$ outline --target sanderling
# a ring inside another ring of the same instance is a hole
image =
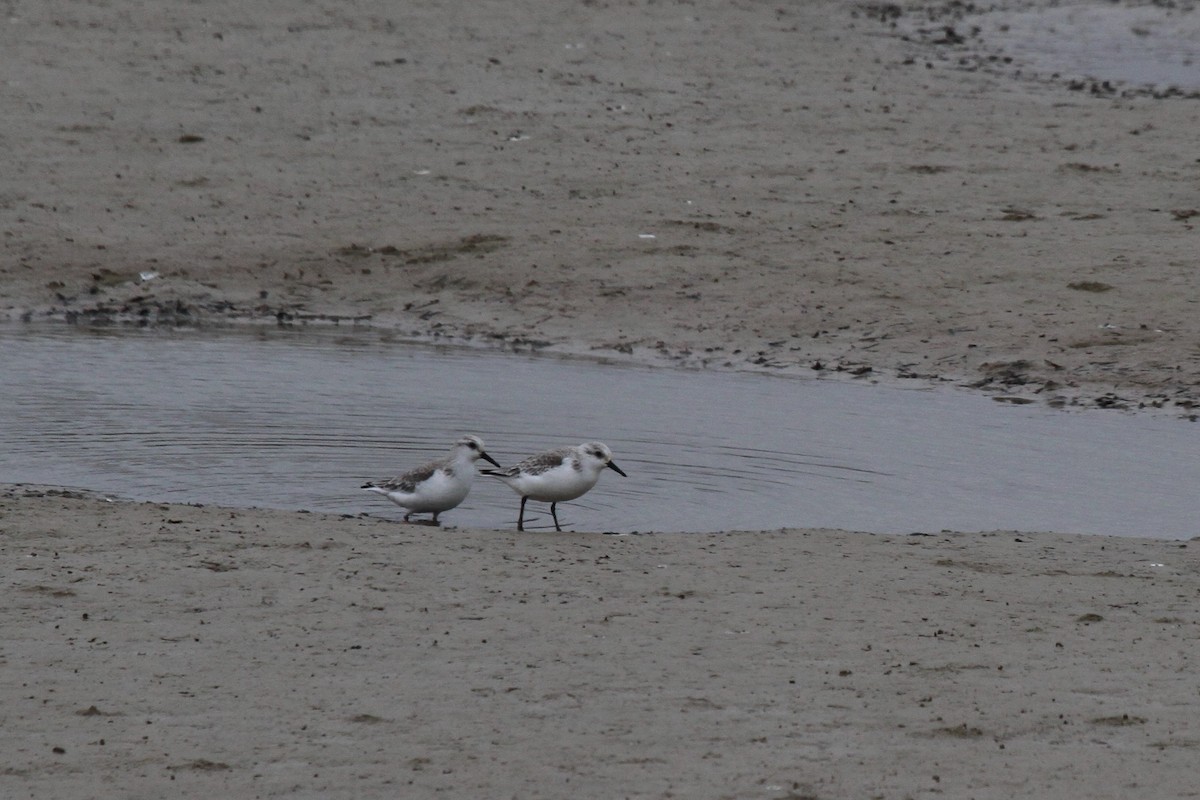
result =
[[[408,510],[403,519],[408,522],[412,513],[433,512],[432,523],[437,523],[439,513],[456,507],[467,497],[476,474],[475,461],[482,458],[499,468],[498,463],[484,451],[483,441],[476,436],[466,435],[457,441],[447,458],[420,466],[389,480],[365,483],[361,488],[384,496]]]
[[[578,498],[595,486],[603,469],[607,467],[626,477],[625,473],[613,462],[611,450],[603,443],[594,442],[548,451],[532,456],[507,469],[493,470],[482,470],[483,474],[495,476],[521,496],[518,530],[523,531],[523,519],[525,504],[528,499],[549,503],[556,530],[562,531],[556,516],[556,503]]]

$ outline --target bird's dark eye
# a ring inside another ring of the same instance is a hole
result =
[[[478,449],[476,443],[472,442],[468,442],[468,445],[470,449]]]

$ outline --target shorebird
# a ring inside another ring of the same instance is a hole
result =
[[[581,496],[595,486],[603,469],[608,468],[623,476],[628,477],[612,460],[612,451],[605,445],[597,441],[543,452],[532,456],[506,469],[482,470],[483,474],[498,478],[521,496],[518,530],[523,531],[523,519],[526,501],[530,499],[549,503],[556,530],[562,531],[556,516],[556,502],[572,500]]]
[[[408,522],[412,513],[433,512],[432,523],[436,524],[440,513],[456,507],[467,497],[476,473],[475,463],[480,457],[499,468],[498,463],[484,451],[483,441],[478,436],[466,435],[457,441],[447,458],[420,466],[389,480],[365,483],[361,488],[384,496],[405,509],[404,521]]]

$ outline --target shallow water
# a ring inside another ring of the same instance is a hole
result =
[[[1156,88],[1200,89],[1200,13],[1166,3],[1137,5],[1078,3],[1019,11],[990,11],[968,19],[982,30],[984,40],[999,47],[1019,63],[1045,73]]]
[[[462,432],[478,433],[494,458],[506,465],[540,449],[594,439],[609,443],[628,480],[607,470],[592,493],[559,507],[559,518],[568,529],[624,532],[829,527],[889,533],[1008,529],[1187,538],[1200,534],[1196,505],[1198,425],[1159,417],[1004,406],[968,391],[903,389],[826,380],[660,369],[386,342],[379,332],[103,332],[0,327],[0,482],[72,486],[138,499],[400,516],[403,510],[358,488],[364,480],[389,476],[443,453]],[[519,499],[504,486],[481,475],[465,504],[443,515],[443,523],[456,526],[513,527]],[[546,506],[530,502],[538,526],[550,522]]]

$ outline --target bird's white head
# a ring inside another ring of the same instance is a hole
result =
[[[499,463],[486,453],[482,439],[474,435],[464,435],[455,444],[455,453],[460,456],[464,456],[472,462],[482,458],[497,467],[500,467]]]
[[[613,461],[613,454],[609,447],[599,442],[591,442],[580,445],[579,449],[585,462],[594,465],[594,469],[598,471],[606,467],[611,469],[623,476],[628,477]]]

